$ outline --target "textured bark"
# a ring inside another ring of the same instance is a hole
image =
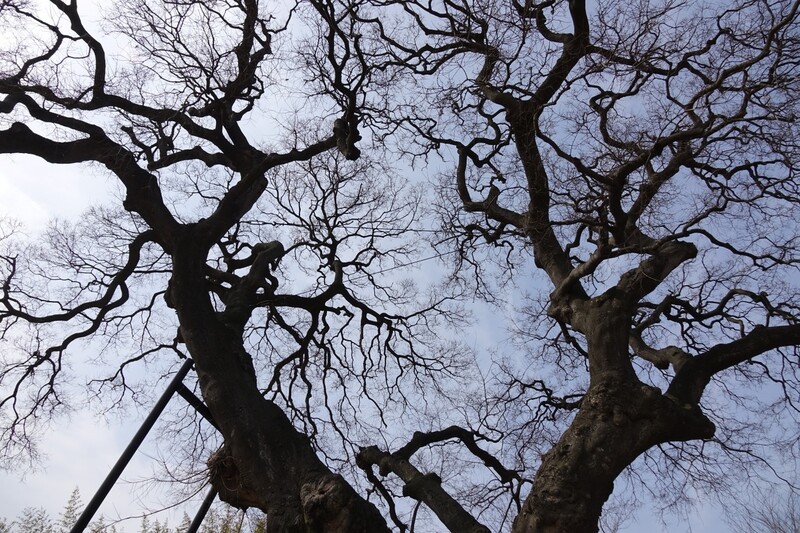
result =
[[[612,493],[614,479],[645,450],[659,443],[713,437],[714,426],[698,409],[682,409],[655,388],[634,381],[610,378],[593,385],[588,392],[574,421],[558,442],[543,458],[542,464],[535,478],[532,490],[514,524],[513,531],[517,533],[552,533],[575,532],[588,533],[597,531],[602,507]]]
[[[296,430],[280,408],[262,396],[258,389],[250,357],[244,349],[240,333],[222,322],[209,301],[202,272],[203,261],[194,256],[202,251],[193,248],[194,239],[184,239],[184,245],[173,254],[174,269],[170,293],[180,320],[181,334],[194,360],[202,394],[225,440],[225,447],[211,459],[212,479],[223,500],[237,507],[256,507],[267,513],[269,532],[387,532],[385,520],[374,506],[359,496],[343,478],[331,472],[316,455],[307,437]]]
[[[614,288],[602,295],[589,300],[564,303],[551,309],[551,313],[571,320],[573,325],[586,336],[591,380],[589,388],[571,425],[558,442],[544,457],[531,491],[514,523],[513,531],[521,533],[596,532],[602,508],[613,491],[613,483],[617,476],[643,452],[660,443],[713,437],[715,427],[697,407],[678,405],[671,396],[665,395],[658,389],[642,383],[637,377],[631,364],[628,348],[631,314],[626,292]]]

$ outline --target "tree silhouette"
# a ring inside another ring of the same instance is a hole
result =
[[[129,2],[117,5],[102,30],[91,27],[74,2],[0,1],[0,23],[11,29],[0,57],[0,153],[28,153],[55,164],[84,163],[119,182],[121,202],[95,208],[76,224],[54,223],[37,246],[23,242],[11,226],[2,227],[1,333],[11,345],[0,374],[4,458],[31,452],[29,429],[67,402],[66,368],[74,352],[104,338],[98,359],[111,373],[91,383],[94,390],[122,404],[142,392],[130,369],[141,361],[168,375],[183,357],[192,357],[201,393],[222,436],[221,448],[198,419],[178,416],[169,430],[183,451],[185,478],[208,456],[208,477],[226,503],[265,511],[270,531],[363,531],[412,530],[432,514],[451,531],[594,531],[619,476],[663,499],[680,502],[686,485],[714,487],[728,458],[764,463],[774,453],[797,457],[798,353],[798,83],[800,48],[796,0],[750,0],[698,6],[669,2],[510,1],[305,0],[290,7],[250,1]],[[465,345],[466,306],[475,299],[497,304],[495,316],[511,323],[512,342],[474,357]],[[407,275],[430,245],[437,256],[456,258],[448,275],[427,287]],[[420,169],[436,175],[435,184],[416,179]]]
[[[69,498],[59,518],[58,525],[58,533],[69,533],[77,521],[83,508],[79,488],[75,487],[71,493]]]
[[[54,533],[55,530],[52,521],[47,512],[44,508],[40,508],[28,507],[23,510],[18,518],[13,523],[16,531],[21,532],[29,532]]]

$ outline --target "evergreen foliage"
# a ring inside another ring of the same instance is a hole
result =
[[[72,492],[56,524],[44,507],[26,507],[15,520],[9,523],[6,518],[0,518],[0,533],[69,533],[84,507],[79,490],[77,486]],[[200,528],[200,533],[266,533],[266,519],[263,515],[256,517],[250,513],[245,514],[229,506],[210,509]],[[86,533],[126,533],[132,530],[138,533],[185,533],[193,520],[185,511],[179,525],[171,528],[167,519],[160,520],[144,515],[138,526],[118,527],[101,515],[88,526]]]

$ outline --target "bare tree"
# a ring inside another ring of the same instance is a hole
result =
[[[386,530],[381,514],[320,459],[312,445],[314,418],[310,402],[319,395],[329,409],[351,397],[351,386],[383,372],[389,391],[404,381],[393,376],[446,364],[439,359],[428,363],[409,348],[405,316],[372,309],[371,301],[393,297],[374,273],[408,254],[404,232],[416,213],[413,198],[402,200],[399,185],[369,183],[380,169],[366,157],[339,173],[335,166],[358,157],[358,104],[365,75],[346,53],[323,56],[306,77],[328,76],[331,88],[315,94],[325,80],[303,89],[303,79],[291,80],[303,94],[285,91],[287,103],[253,125],[261,131],[245,131],[267,92],[279,89],[284,71],[297,61],[292,40],[314,23],[315,11],[306,5],[271,12],[256,2],[121,2],[108,28],[130,48],[109,53],[81,18],[76,2],[3,2],[3,27],[14,28],[2,58],[2,108],[7,126],[0,134],[0,151],[35,154],[52,163],[92,162],[115,174],[123,188],[122,212],[112,208],[95,211],[78,227],[55,226],[41,248],[3,254],[2,322],[6,338],[30,342],[3,362],[3,434],[9,454],[27,446],[27,429],[40,415],[61,407],[65,353],[82,339],[104,333],[116,344],[126,337],[140,344],[141,353],[122,363],[108,382],[126,391],[125,370],[131,362],[189,350],[203,395],[226,443],[211,459],[210,474],[223,499],[237,506],[263,509],[273,530]],[[278,265],[297,259],[309,272],[303,290],[283,293]],[[245,215],[258,212],[259,205],[273,216],[286,216],[285,227],[303,235],[295,242],[282,241],[270,218],[250,220]],[[292,99],[318,112],[314,129],[302,126],[303,113],[291,111]],[[167,308],[173,310],[179,327],[167,337],[157,326]],[[288,414],[304,412],[305,432],[292,423]],[[54,324],[62,324],[63,340],[53,343]],[[267,379],[260,385],[255,367],[268,367]],[[24,323],[37,332],[25,340]],[[276,182],[286,187],[273,193],[266,192]],[[261,350],[262,360],[254,361],[250,350]],[[292,118],[283,125],[279,117],[288,111]],[[336,147],[341,154],[319,159]],[[250,341],[260,331],[261,345]]]
[[[697,443],[717,437],[729,452],[739,441],[741,425],[728,409],[766,408],[797,421],[797,261],[798,83],[798,3],[750,1],[695,7],[673,2],[605,2],[590,9],[585,2],[442,2],[386,2],[392,9],[364,8],[357,12],[375,43],[374,55],[406,72],[408,102],[395,104],[383,117],[407,130],[416,141],[408,151],[421,158],[441,154],[456,161],[441,179],[452,200],[443,204],[444,226],[460,238],[461,259],[480,275],[484,242],[506,250],[523,247],[550,284],[550,294],[528,315],[520,333],[538,342],[537,358],[524,361],[528,376],[508,372],[508,398],[538,400],[539,412],[571,410],[568,426],[541,459],[530,492],[514,521],[515,531],[593,531],[616,478],[647,450],[661,450],[668,469],[694,475],[690,460],[708,457]],[[750,400],[733,383],[780,387],[766,407]],[[547,361],[562,368],[562,378],[548,381]],[[541,426],[539,415],[520,425],[523,434]],[[426,94],[430,102],[424,110],[412,104],[417,94]],[[783,436],[796,454],[796,428]],[[521,265],[510,261],[508,273]]]
[[[733,532],[782,533],[797,533],[800,529],[800,514],[797,503],[797,494],[793,492],[783,493],[773,487],[755,491],[749,499],[740,506],[728,518]]]
[[[93,163],[119,178],[124,212],[98,208],[82,227],[53,227],[44,246],[28,249],[6,236],[1,317],[4,336],[22,347],[3,364],[3,434],[9,454],[27,446],[25,426],[61,405],[63,368],[69,348],[88,337],[133,338],[141,350],[104,383],[125,395],[128,363],[187,352],[195,362],[200,388],[225,441],[210,459],[211,480],[227,503],[266,511],[269,531],[386,531],[386,515],[399,530],[414,530],[422,503],[452,532],[506,529],[517,531],[597,531],[603,507],[621,475],[639,487],[680,501],[683,483],[715,484],[727,456],[763,462],[771,452],[798,452],[798,160],[798,1],[754,0],[709,5],[656,2],[510,1],[314,0],[272,10],[251,1],[132,2],[119,6],[108,27],[132,46],[133,57],[108,52],[71,3],[51,0],[47,6],[14,0],[0,3],[3,24],[14,29],[2,56],[0,153],[28,153],[54,163]],[[515,316],[514,345],[495,358],[491,376],[463,407],[463,425],[430,409],[425,427],[387,430],[393,406],[403,413],[465,377],[457,343],[446,344],[445,326],[458,316],[445,300],[465,293],[500,303],[502,286],[531,284],[532,301]],[[423,198],[442,219],[433,246],[457,257],[448,290],[427,300],[382,273],[414,261]],[[439,168],[439,188],[403,195],[391,159]],[[355,462],[383,502],[359,495]],[[332,456],[325,434],[344,443],[342,456]],[[471,463],[486,469],[483,478],[462,467]],[[368,430],[373,415],[383,439]],[[536,298],[534,285],[549,287]]]

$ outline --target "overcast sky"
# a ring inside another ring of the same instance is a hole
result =
[[[12,521],[26,506],[44,506],[53,517],[57,517],[75,486],[80,489],[84,503],[88,502],[138,427],[145,414],[132,412],[129,421],[112,423],[99,419],[90,411],[78,410],[67,419],[60,419],[42,441],[43,460],[35,472],[0,472],[0,516]],[[30,157],[3,155],[0,159],[0,216],[10,216],[24,221],[31,235],[42,230],[50,217],[76,219],[89,204],[113,201],[114,182],[96,171],[75,165],[54,167]],[[728,531],[717,510],[709,506],[699,508],[690,523],[672,523],[665,529],[656,521],[650,519],[648,509],[643,509],[624,531],[643,531],[698,532],[715,533]],[[141,486],[122,482],[113,491],[100,511],[110,517],[138,515],[145,506],[158,507],[161,497],[143,493]],[[144,450],[138,454],[123,475],[123,480],[145,479],[155,468],[153,461]],[[135,531],[139,520],[129,521],[127,531]],[[177,521],[174,514],[170,522],[174,526]]]
[[[26,506],[45,507],[55,519],[76,486],[80,489],[84,503],[89,500],[147,413],[131,411],[129,420],[109,424],[88,410],[80,411],[56,422],[42,442],[43,459],[36,472],[0,472],[0,516],[12,521]],[[29,156],[0,156],[0,216],[9,216],[23,221],[31,235],[42,230],[51,217],[75,220],[89,205],[108,201],[112,196],[115,185],[111,178],[83,165],[53,166]],[[670,523],[665,530],[657,521],[650,519],[648,509],[643,509],[625,531],[656,531],[721,533],[728,531],[718,512],[712,507],[699,508],[689,524]],[[142,493],[141,487],[120,482],[100,511],[110,517],[136,515],[146,506],[158,506],[158,497]],[[137,455],[123,475],[123,479],[134,480],[146,477],[154,470],[153,460],[143,451]],[[88,13],[96,13],[96,2],[84,2]],[[476,330],[484,334],[498,333],[498,328],[480,328]],[[138,520],[133,520],[127,528],[130,533],[137,530]],[[492,344],[484,338],[475,344]],[[190,505],[189,514],[194,512]]]
[[[12,521],[24,507],[45,507],[55,519],[76,486],[80,489],[84,503],[88,502],[139,426],[145,413],[138,415],[133,410],[130,421],[106,421],[87,409],[58,420],[41,441],[42,461],[35,471],[0,472],[0,517]],[[28,234],[33,235],[42,230],[51,217],[75,220],[89,205],[113,200],[113,181],[95,171],[78,165],[53,166],[28,156],[0,156],[0,216],[12,217],[24,222]],[[124,482],[146,478],[155,469],[144,448],[133,460],[123,475],[123,481],[115,487],[100,512],[110,517],[138,515],[147,499],[140,486]]]

